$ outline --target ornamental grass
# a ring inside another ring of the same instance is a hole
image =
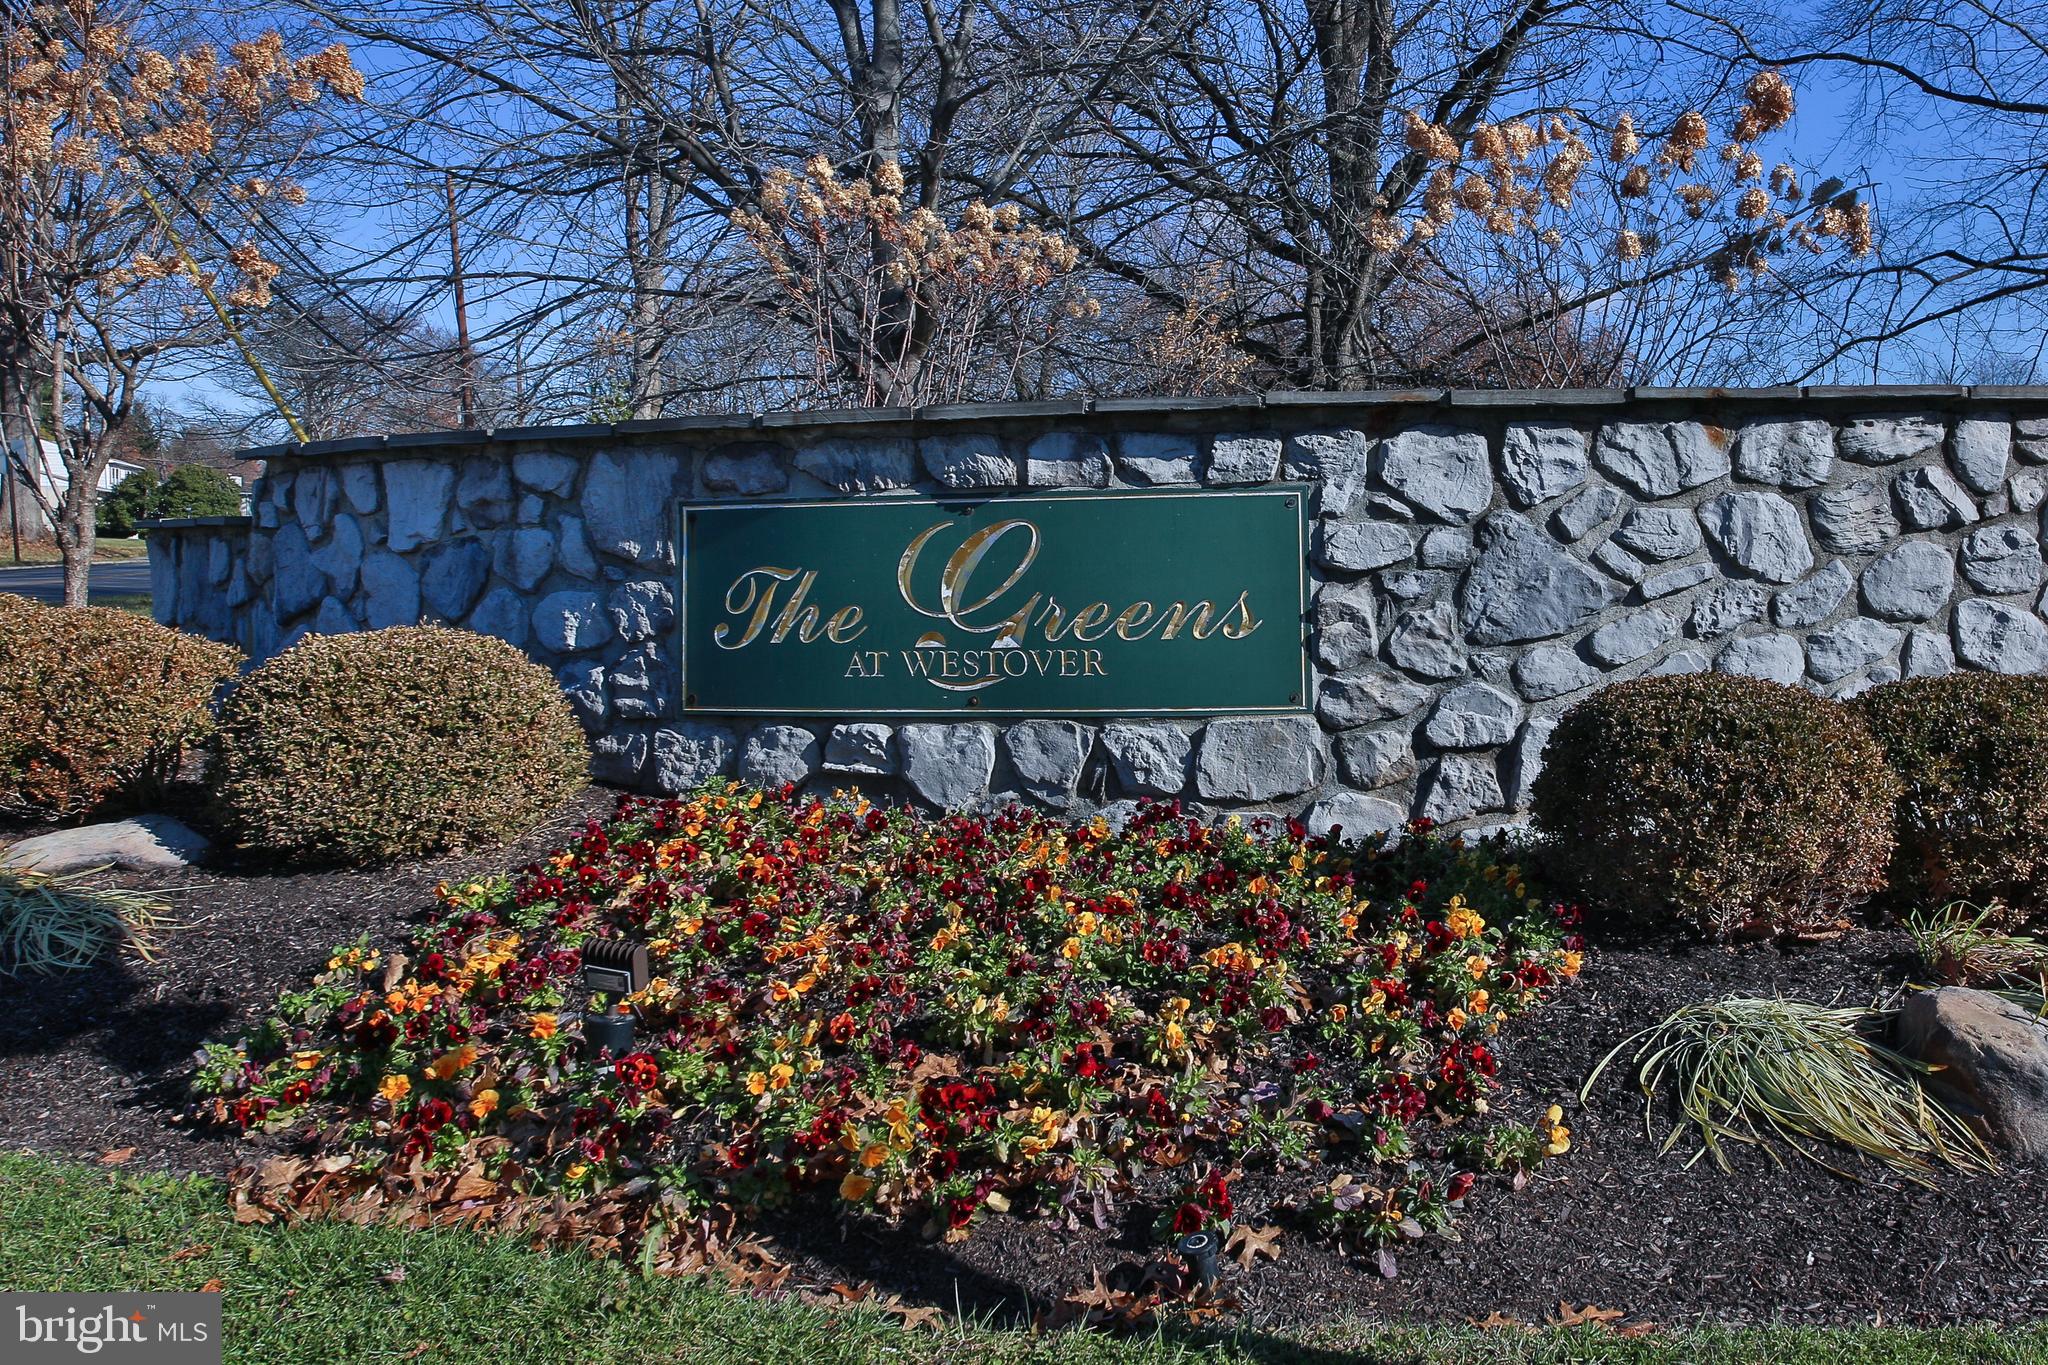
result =
[[[1228,1221],[1231,1175],[1254,1163],[1322,1161],[1376,1190],[1368,1235],[1392,1241],[1445,1223],[1480,1171],[1508,1169],[1482,1142],[1497,1065],[1493,1034],[1580,970],[1574,910],[1542,901],[1496,846],[1469,847],[1418,826],[1397,843],[1338,845],[1272,818],[1206,827],[1171,803],[1143,805],[1125,829],[1019,809],[947,816],[719,784],[679,799],[624,798],[614,818],[517,874],[442,888],[443,913],[399,952],[352,944],[243,1042],[210,1048],[197,1078],[207,1116],[226,1125],[303,1133],[310,1155],[271,1166],[243,1190],[250,1217],[320,1206],[348,1217],[473,1218],[631,1249],[651,1264],[692,1266],[690,1245],[734,1214],[814,1190],[848,1217],[900,1221],[952,1239],[1003,1208],[1102,1224],[1119,1201],[1150,1202],[1173,1232]],[[630,1012],[638,1040],[627,1055],[595,1054],[582,1038],[578,977],[584,945],[624,934],[647,944],[653,981],[597,1008]],[[1455,1123],[1474,1156],[1462,1178],[1442,1123]]]
[[[1970,1172],[1994,1169],[1989,1152],[1961,1119],[1927,1095],[1919,1079],[1928,1069],[1871,1040],[1868,1034],[1884,1017],[1882,1010],[1828,1007],[1785,999],[1736,997],[1686,1006],[1615,1047],[1587,1077],[1582,1099],[1617,1055],[1633,1046],[1645,1103],[1645,1121],[1654,1138],[1654,1100],[1662,1090],[1673,1094],[1684,1121],[1674,1125],[1660,1149],[1669,1153],[1690,1129],[1697,1129],[1703,1144],[1687,1165],[1709,1154],[1724,1171],[1733,1170],[1722,1140],[1754,1145],[1782,1164],[1771,1136],[1826,1168],[1854,1179],[1854,1173],[1833,1163],[1815,1143],[1832,1143],[1862,1153],[1924,1185],[1941,1165]]]
[[[45,874],[32,871],[0,870],[0,975],[20,973],[47,974],[87,968],[121,945],[148,961],[154,958],[156,937],[171,925],[165,900],[136,890],[91,887],[87,881],[105,867],[66,874]]]

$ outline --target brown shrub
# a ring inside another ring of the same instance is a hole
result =
[[[211,703],[243,660],[236,649],[162,626],[144,617],[111,608],[53,609],[12,595],[0,595],[0,811],[61,820],[115,801],[146,801],[175,773],[186,747],[206,734],[212,723]]]
[[[588,748],[553,675],[498,639],[456,629],[423,625],[307,639],[253,671],[222,708],[214,791],[224,824],[245,847],[312,860],[367,863],[498,842],[528,829],[587,782]]]
[[[1533,795],[1533,821],[1548,843],[1549,863],[1584,899],[1589,918],[1624,924],[1681,926],[1708,936],[1797,933],[1822,928],[1880,889],[1892,845],[1892,803],[1898,787],[1875,740],[1853,710],[1800,689],[1743,677],[1703,674],[1638,679],[1608,687],[1568,710],[1550,739]]]
[[[1958,899],[1993,908],[1987,923],[2005,930],[2039,922],[2048,909],[2048,678],[1960,671],[1943,677],[1901,681],[1874,688],[1856,703],[1901,782],[1896,814],[1897,846],[1891,869],[1893,899],[1902,907],[1937,907]]]

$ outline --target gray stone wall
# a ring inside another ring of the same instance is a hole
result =
[[[711,775],[849,786],[949,807],[1009,796],[1082,811],[1175,794],[1202,808],[1275,810],[1358,831],[1421,815],[1474,827],[1502,823],[1522,807],[1558,713],[1594,687],[1633,675],[1722,669],[1845,695],[1885,680],[1962,668],[2048,670],[2041,538],[2048,497],[2048,389],[1808,389],[1804,390],[1278,395],[1240,400],[1072,402],[860,414],[794,414],[380,439],[268,450],[251,522],[165,525],[150,538],[158,619],[239,643],[260,659],[304,636],[429,620],[504,637],[553,671],[595,742],[597,776],[620,785],[675,791]],[[1319,684],[1312,714],[1210,721],[757,723],[682,716],[672,650],[672,500],[1182,485],[1239,488],[1277,479],[1313,484],[1311,646]]]

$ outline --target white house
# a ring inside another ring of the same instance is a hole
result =
[[[69,488],[69,477],[56,442],[38,441],[38,458],[25,462],[19,457],[20,443],[8,442],[5,461],[0,461],[0,529],[27,539],[48,534],[52,529],[35,496],[26,485],[27,477],[33,476],[50,505],[55,505]],[[96,483],[101,495],[111,490],[143,467],[130,462],[111,459]],[[30,466],[25,474],[23,464]]]

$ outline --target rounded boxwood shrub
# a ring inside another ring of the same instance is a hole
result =
[[[1549,740],[1533,794],[1533,821],[1547,842],[1552,871],[1570,882],[1592,917],[1637,927],[1675,924],[1708,936],[1797,933],[1822,928],[1881,888],[1892,847],[1892,806],[1897,787],[1880,748],[1854,710],[1797,688],[1744,677],[1702,674],[1636,679],[1606,688],[1567,711]]]
[[[118,800],[143,801],[175,775],[186,748],[211,728],[211,703],[243,660],[237,649],[163,626],[143,616],[110,608],[50,608],[17,596],[0,595],[0,812],[61,820]]]
[[[222,710],[214,782],[219,813],[230,834],[246,849],[316,861],[366,863],[497,842],[529,828],[587,782],[587,742],[551,674],[499,639],[445,627],[419,626],[309,638],[259,667],[231,694]]]
[[[1972,672],[1886,684],[1868,692],[1856,703],[1901,782],[1896,814],[1897,846],[1890,875],[1894,899],[1903,905],[1935,906],[1962,899],[1992,909],[1991,923],[2015,929],[2048,911],[2048,678]]]

